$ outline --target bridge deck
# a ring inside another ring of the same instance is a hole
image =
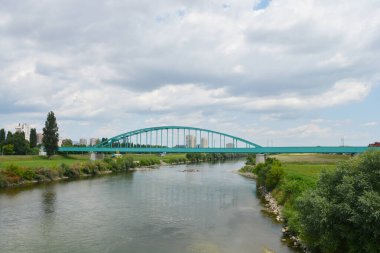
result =
[[[318,146],[316,147],[267,147],[245,148],[117,148],[95,147],[60,147],[59,150],[61,152],[88,152],[111,153],[119,152],[122,153],[189,153],[267,153],[321,153],[361,153],[367,150],[372,149],[380,150],[380,147],[352,146],[337,147],[327,146]]]

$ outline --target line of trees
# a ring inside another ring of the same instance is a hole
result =
[[[9,131],[8,130],[7,135],[4,129],[0,129],[0,145],[1,153],[5,155],[10,155],[17,154],[15,155],[37,154],[38,152],[37,143],[37,139],[36,128],[32,128],[29,137],[30,141],[25,140],[25,133],[23,132],[17,132],[11,133],[13,132]]]
[[[8,131],[6,134],[4,129],[0,129],[0,148],[1,154],[6,155],[19,155],[34,154],[38,154],[40,146],[37,145],[37,133],[35,128],[32,128],[30,132],[29,141],[25,140],[25,132],[14,132]],[[58,140],[59,136],[58,131],[58,127],[54,113],[52,111],[48,113],[43,130],[43,136],[42,143],[48,156],[50,157],[58,151]]]

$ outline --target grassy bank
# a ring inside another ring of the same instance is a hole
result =
[[[90,161],[88,153],[87,155],[72,155],[68,156],[56,155],[50,158],[30,155],[22,156],[0,156],[0,187],[6,187],[33,183],[38,182],[44,182],[65,179],[86,177],[115,172],[128,171],[130,168],[156,165],[162,162],[169,163],[183,163],[187,161],[185,154],[175,154],[162,157],[156,154],[131,154],[125,155],[121,158],[112,158],[108,156],[99,161]]]
[[[241,172],[254,173],[257,177],[258,186],[264,186],[272,195],[279,205],[283,205],[282,212],[285,223],[288,227],[290,235],[298,235],[300,225],[298,218],[298,213],[295,207],[296,200],[305,192],[315,188],[318,180],[323,171],[334,171],[339,162],[348,160],[350,156],[346,155],[308,154],[284,154],[278,155],[270,156],[266,163],[255,166],[253,165],[254,161],[242,168]]]
[[[380,152],[372,150],[364,153],[357,157],[326,155],[282,155],[269,158],[265,164],[249,165],[242,168],[241,172],[249,172],[256,175],[258,188],[265,194],[266,199],[274,197],[278,204],[283,206],[282,213],[286,227],[283,231],[297,243],[301,240],[310,252],[378,252],[378,243],[380,239]]]
[[[127,171],[135,167],[143,167],[161,164],[181,164],[190,162],[213,161],[220,161],[233,158],[236,156],[229,156],[225,154],[216,154],[208,155],[200,154],[196,156],[193,154],[167,154],[163,157],[158,154],[126,154],[121,157],[113,158],[108,154],[103,160],[94,161],[90,161],[90,157],[88,153],[87,155],[71,155],[67,156],[61,155],[56,155],[50,158],[30,155],[20,156],[0,156],[0,188],[39,182],[51,181],[69,178],[77,178],[93,176],[112,172]],[[200,157],[205,159],[198,159]]]

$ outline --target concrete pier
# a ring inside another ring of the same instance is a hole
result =
[[[256,164],[263,163],[265,163],[266,159],[266,154],[256,154]]]
[[[90,155],[90,160],[93,161],[100,160],[104,159],[104,155],[103,153],[99,153],[91,152]]]

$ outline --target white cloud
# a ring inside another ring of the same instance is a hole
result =
[[[372,122],[368,122],[363,124],[363,126],[368,127],[374,127],[378,125],[380,123],[373,121]]]

